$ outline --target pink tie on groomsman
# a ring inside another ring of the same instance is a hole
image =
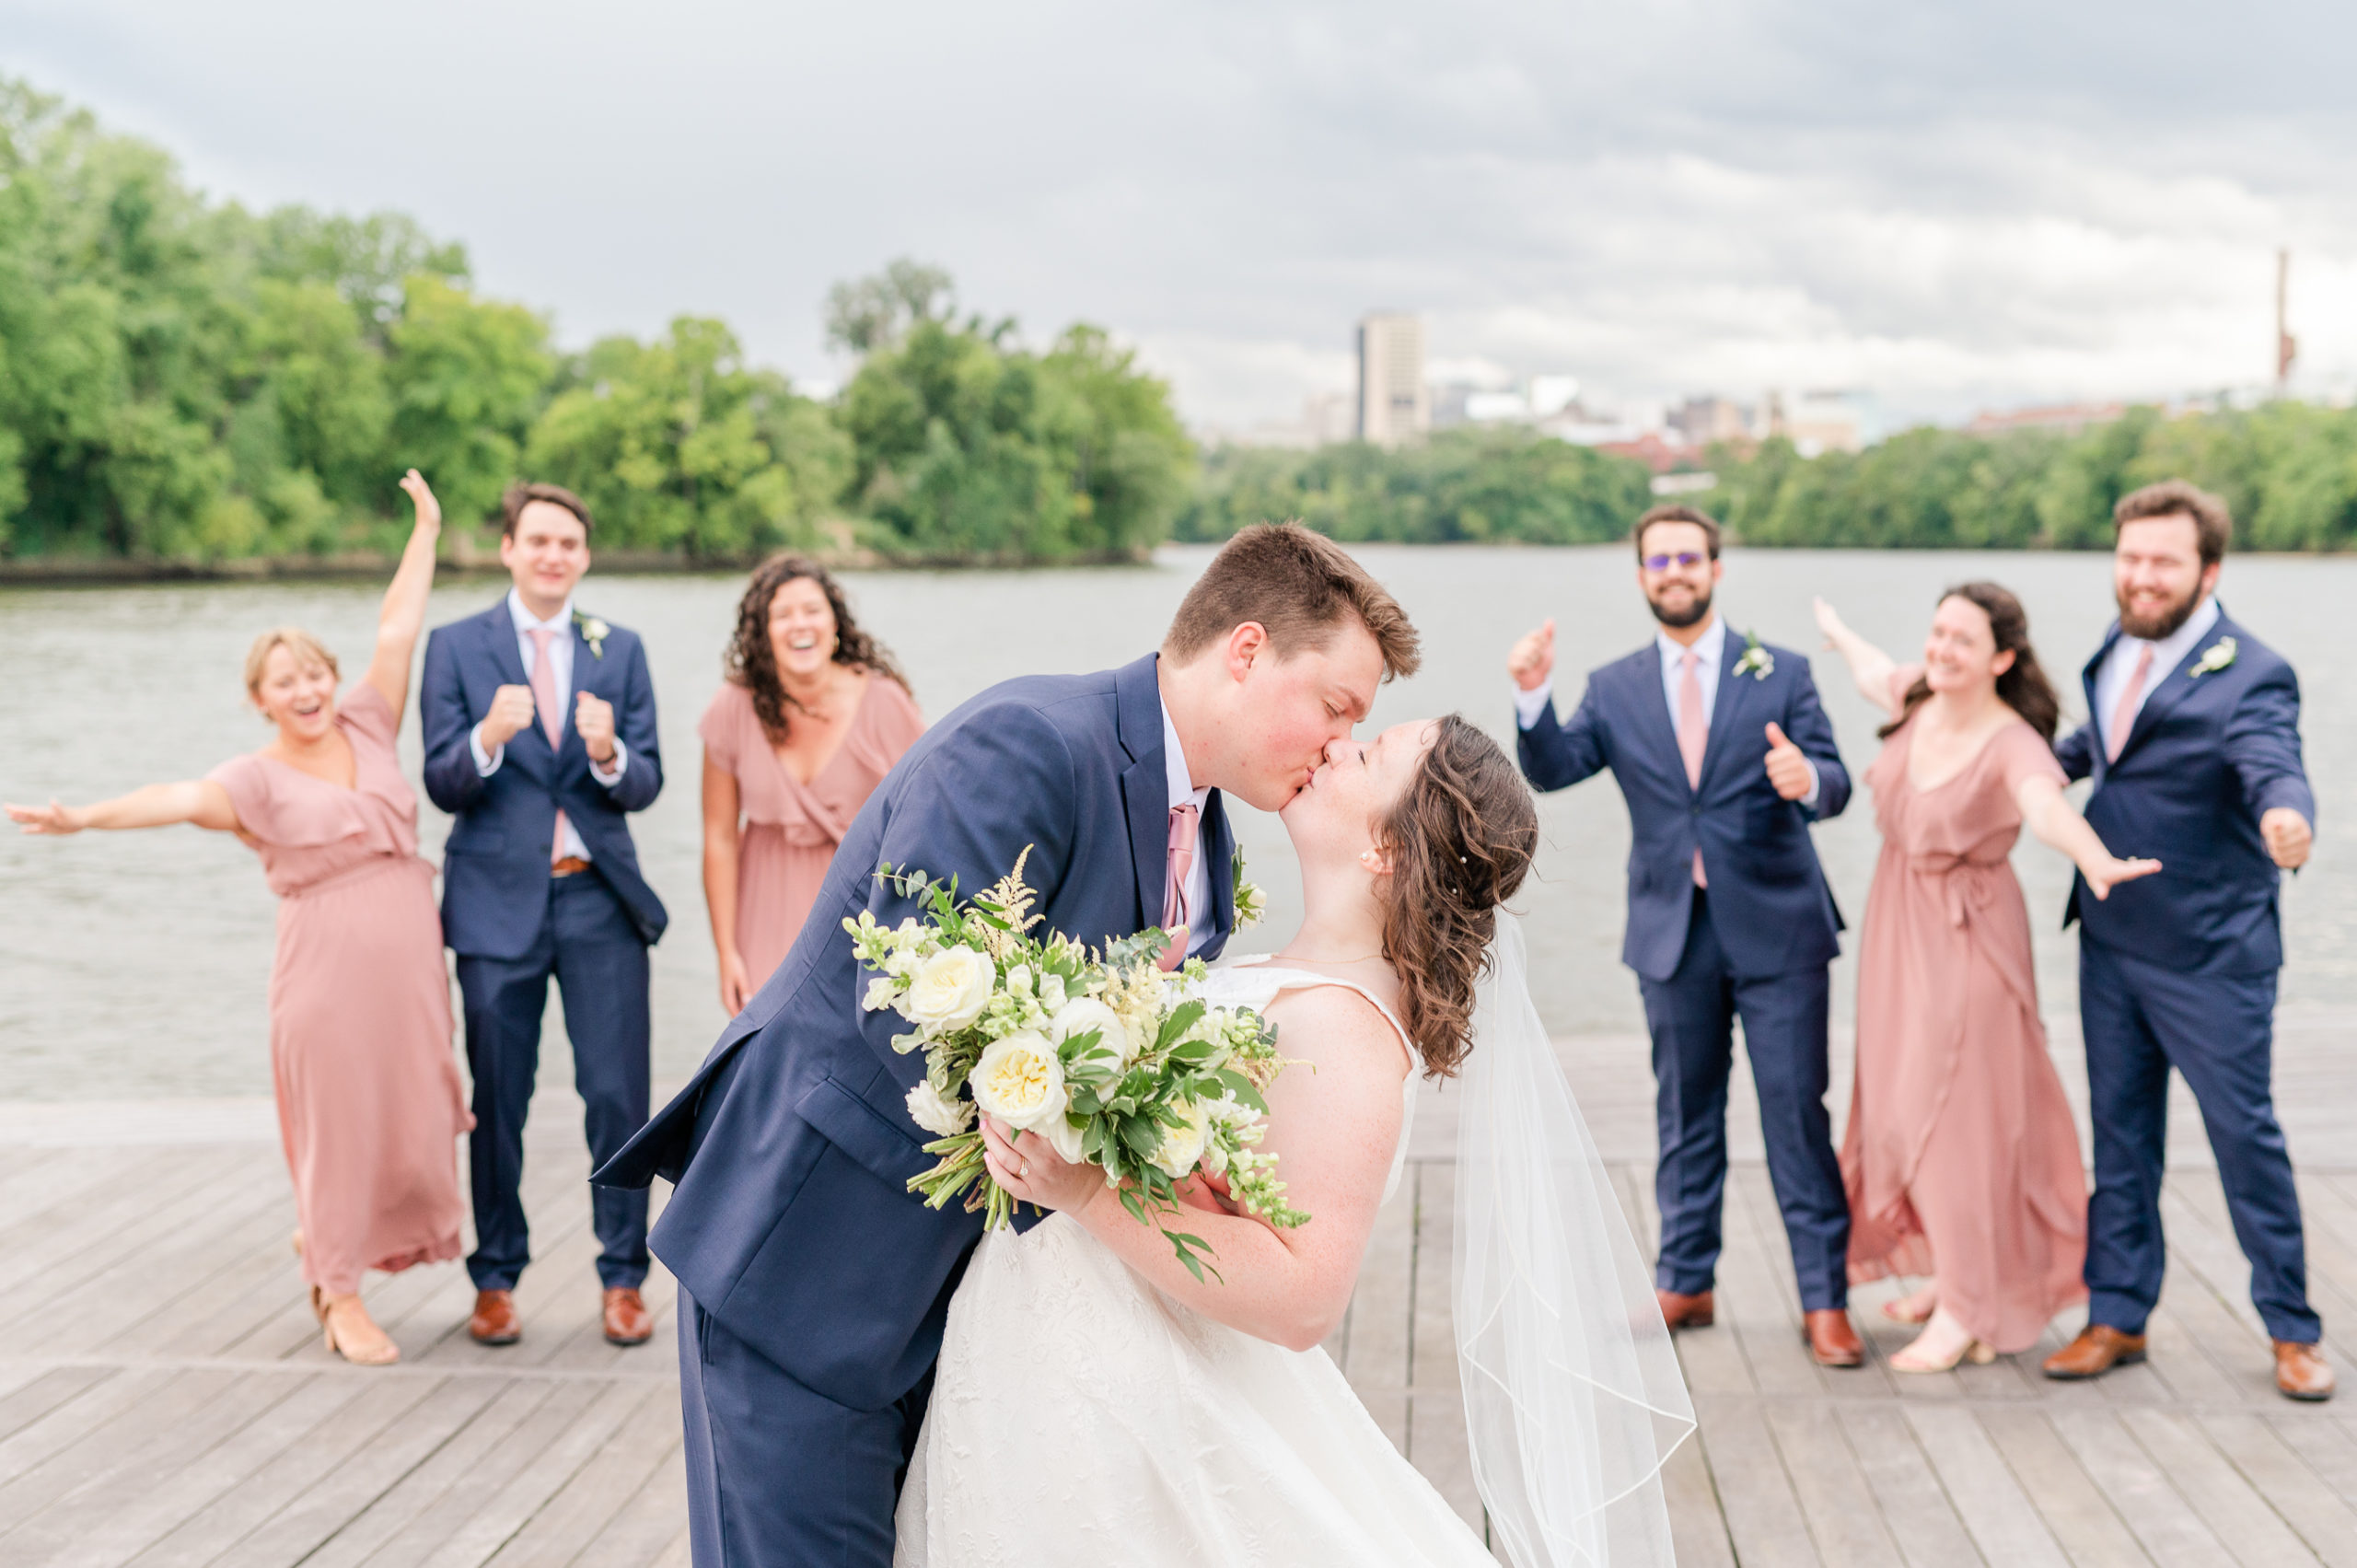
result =
[[[2139,699],[2154,661],[2154,645],[2146,641],[2142,648],[2131,677],[2122,689],[2105,738],[2107,761],[2116,761],[2139,710]]]
[[[535,656],[529,680],[539,718],[552,749],[560,746],[563,728],[563,712],[556,696],[552,657],[552,642],[558,633],[547,628],[533,628],[528,633],[534,642]],[[554,836],[551,850],[552,864],[565,858],[564,842],[565,818],[561,807],[556,813]]]
[[[1186,893],[1197,851],[1198,812],[1190,802],[1169,808],[1167,872],[1161,925],[1166,932],[1175,934],[1190,924],[1190,912],[1187,907]],[[1160,968],[1174,971],[1185,958],[1188,941],[1182,935],[1172,941],[1161,956]]]
[[[1707,747],[1708,728],[1698,675],[1699,655],[1689,647],[1680,657],[1681,678],[1678,691],[1678,743],[1690,787],[1699,789],[1702,765]],[[1693,855],[1692,877],[1697,888],[1708,887],[1699,844]]]

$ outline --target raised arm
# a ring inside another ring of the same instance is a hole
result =
[[[79,807],[65,807],[54,800],[45,807],[6,806],[6,814],[29,835],[62,836],[86,830],[114,830],[150,828],[186,822],[212,830],[238,832],[242,829],[226,789],[215,780],[205,779],[147,785],[119,797]]]
[[[1857,689],[1865,699],[1886,714],[1896,717],[1897,707],[1891,689],[1891,675],[1898,666],[1890,656],[1849,628],[1829,603],[1821,598],[1814,599],[1815,617],[1829,646],[1843,656]]]
[[[411,660],[423,628],[434,575],[441,518],[439,504],[419,471],[412,468],[400,482],[411,498],[416,512],[412,534],[380,609],[378,631],[374,655],[365,679],[386,700],[398,724],[405,704]]]
[[[2018,779],[2014,792],[2025,823],[2038,838],[2073,861],[2096,898],[2104,900],[2113,886],[2162,871],[2161,862],[2150,859],[2121,859],[2111,854],[2093,828],[2062,794],[2062,786],[2049,773],[2032,773]]]

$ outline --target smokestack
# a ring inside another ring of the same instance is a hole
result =
[[[2276,392],[2279,398],[2287,394],[2289,377],[2297,352],[2296,339],[2288,331],[2288,249],[2279,249],[2275,299],[2276,314]]]

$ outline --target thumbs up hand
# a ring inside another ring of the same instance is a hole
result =
[[[1782,799],[1799,802],[1810,793],[1814,781],[1813,770],[1802,750],[1786,737],[1778,725],[1771,722],[1766,726],[1765,732],[1769,746],[1765,761],[1765,768],[1771,785]]]

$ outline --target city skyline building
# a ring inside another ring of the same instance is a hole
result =
[[[1357,331],[1358,371],[1357,436],[1374,445],[1389,446],[1424,436],[1432,426],[1432,398],[1425,374],[1425,332],[1421,317],[1400,312],[1372,312],[1361,319]]]

